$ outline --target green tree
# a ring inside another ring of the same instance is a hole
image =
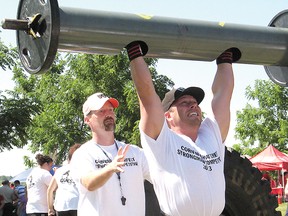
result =
[[[36,115],[38,111],[37,106],[28,98],[20,98],[19,95],[11,91],[5,93],[9,93],[10,97],[4,95],[0,95],[0,141],[1,143],[0,148],[0,152],[7,148],[8,150],[13,148],[13,146],[18,147],[22,147],[27,144],[28,139],[28,135],[27,130],[32,122],[32,115]]]
[[[14,78],[16,85],[14,90],[20,98],[26,98],[33,102],[35,106],[39,109],[39,112],[31,114],[33,116],[32,121],[26,132],[30,142],[30,149],[34,152],[40,151],[53,157],[56,163],[61,163],[66,157],[67,151],[72,144],[77,143],[82,143],[90,139],[90,129],[83,122],[82,105],[88,96],[96,92],[102,92],[119,100],[120,106],[116,110],[117,119],[116,138],[132,144],[140,145],[138,126],[139,114],[139,107],[136,92],[134,89],[129,70],[129,61],[125,53],[121,53],[115,56],[80,54],[76,54],[58,55],[49,72],[39,76],[35,75],[29,75],[20,67],[14,68]],[[158,75],[155,68],[157,61],[156,59],[147,59],[147,63],[151,69],[152,75],[160,97],[163,97],[168,88],[174,83],[165,76]]]
[[[15,48],[7,47],[0,39],[0,65],[3,70],[11,69],[9,70],[11,70],[14,65],[15,65],[16,59],[18,56],[18,55]]]
[[[272,81],[256,80],[254,89],[248,86],[245,93],[248,100],[253,100],[258,102],[258,107],[254,107],[248,103],[242,111],[237,111],[237,124],[235,130],[235,135],[237,139],[241,140],[241,144],[235,145],[233,147],[244,154],[254,155],[262,150],[271,144],[281,151],[287,151],[288,139],[288,109],[287,111],[288,103],[288,89],[275,84]]]
[[[31,124],[32,118],[30,118],[38,112],[37,107],[35,107],[33,102],[28,98],[21,98],[16,92],[7,90],[6,92],[0,91],[0,142],[0,151],[7,149],[12,149],[14,146],[19,147],[23,147],[27,142],[28,137],[27,130],[28,126]],[[2,70],[5,71],[10,70],[15,67],[17,63],[18,55],[15,48],[7,47],[0,40],[0,65]]]

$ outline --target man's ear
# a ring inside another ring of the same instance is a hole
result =
[[[166,120],[169,127],[170,128],[171,128],[171,124],[173,124],[173,120],[171,114],[172,113],[168,111],[167,110],[164,114]]]
[[[90,117],[89,116],[85,116],[84,119],[84,123],[88,125],[89,125],[90,119]]]
[[[165,117],[168,122],[170,122],[172,118],[171,113],[168,111],[167,110],[164,114]]]
[[[167,110],[164,114],[165,118],[167,119],[171,117],[169,110],[168,112]]]

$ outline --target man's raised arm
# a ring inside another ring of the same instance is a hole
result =
[[[150,71],[143,57],[147,53],[148,49],[146,44],[138,41],[134,41],[126,46],[127,51],[130,62],[131,71],[131,75],[135,85],[137,92],[140,105],[140,115],[141,113],[140,127],[144,132],[146,134],[153,139],[157,139],[163,125],[165,119],[164,116],[164,112],[162,106],[161,101],[155,90]]]
[[[232,63],[239,60],[241,56],[240,51],[236,48],[231,48],[222,53],[216,60],[217,66],[218,64],[216,74],[212,86],[213,97],[212,104],[212,109],[216,120],[219,126],[221,132],[222,138],[223,143],[227,136],[229,130],[230,122],[230,104],[233,91],[234,87],[234,76],[232,67]]]

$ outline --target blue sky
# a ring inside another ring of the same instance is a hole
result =
[[[104,1],[90,0],[73,1],[69,0],[58,0],[59,7],[72,7],[88,9],[110,11],[168,17],[180,18],[184,18],[192,20],[201,20],[214,22],[218,22],[222,21],[227,23],[260,26],[267,26],[274,16],[280,12],[287,9],[287,1],[281,0],[250,0],[236,1],[220,0],[216,1],[206,0],[199,1],[187,0],[180,0],[176,1],[168,0],[160,0],[156,1],[148,0],[106,0]],[[181,86],[185,87],[192,86],[199,86],[203,88],[207,95],[201,105],[202,110],[209,114],[211,112],[210,108],[211,94],[210,88],[213,80],[216,68],[215,62],[207,62],[178,60],[160,59],[157,68],[158,73],[164,74],[173,80],[177,86]],[[234,93],[231,104],[231,111],[232,117],[230,131],[228,136],[226,145],[230,146],[235,142],[234,135],[234,128],[236,124],[236,111],[241,110],[248,102],[245,96],[245,88],[249,85],[253,86],[256,79],[268,79],[263,66],[259,65],[234,64],[235,84]],[[18,1],[12,0],[1,4],[0,11],[0,19],[9,18],[15,18],[17,13]],[[0,90],[13,89],[13,82],[11,81],[12,73],[9,71],[4,71],[0,70]],[[10,44],[16,47],[16,34],[14,31],[1,29],[0,38],[6,45]],[[17,174],[22,166],[17,170],[9,170],[10,174]],[[0,153],[0,163],[3,156],[4,153]],[[5,170],[0,170],[0,176],[3,171]],[[13,153],[6,152],[5,155]]]

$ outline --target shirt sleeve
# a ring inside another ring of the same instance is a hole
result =
[[[70,163],[70,172],[71,176],[76,183],[80,183],[81,178],[94,170],[95,170],[95,167],[93,166],[95,163],[93,160],[93,158],[86,154],[84,157],[83,153],[83,149],[77,149],[74,153]],[[80,147],[83,148],[83,147],[84,146]]]

